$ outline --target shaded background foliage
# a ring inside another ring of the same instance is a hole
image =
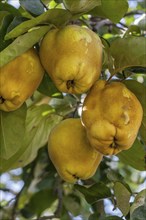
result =
[[[39,40],[54,26],[60,27],[69,23],[81,25],[86,25],[91,29],[99,34],[102,40],[104,47],[104,56],[102,68],[101,78],[106,79],[112,76],[116,79],[121,80],[139,98],[144,110],[144,115],[141,127],[138,136],[132,148],[115,156],[104,158],[95,174],[91,179],[84,181],[78,181],[75,185],[69,184],[61,180],[49,158],[47,150],[47,141],[50,130],[64,118],[80,116],[82,103],[84,99],[84,94],[76,96],[60,93],[56,88],[46,73],[38,89],[30,99],[19,109],[10,114],[0,111],[0,141],[1,145],[0,166],[1,177],[0,178],[0,193],[1,198],[0,213],[0,219],[17,220],[33,219],[37,220],[50,219],[57,219],[66,220],[71,219],[98,220],[145,220],[144,207],[146,191],[145,180],[146,176],[145,169],[146,121],[146,50],[146,17],[145,12],[146,4],[145,0],[132,1],[122,0],[97,0],[83,1],[79,0],[75,1],[71,0],[20,0],[16,8],[12,5],[16,5],[17,1],[11,1],[1,0],[0,5],[0,66],[2,66],[34,45],[39,51]],[[16,122],[19,126],[15,126]]]

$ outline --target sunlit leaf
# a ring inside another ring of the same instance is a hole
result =
[[[38,25],[43,24],[52,24],[56,26],[60,26],[64,24],[71,18],[71,14],[67,11],[63,9],[51,9],[37,17],[24,22],[19,25],[7,34],[5,37],[6,40],[13,38],[15,38],[23,34],[32,28]]]
[[[116,198],[116,204],[119,209],[120,209],[124,216],[126,216],[128,213],[130,209],[130,205],[129,201],[131,196],[131,194],[124,185],[120,182],[115,182],[114,187],[114,194]]]
[[[116,23],[119,22],[127,11],[128,9],[128,5],[127,0],[101,0],[101,6],[99,6],[92,10],[91,13],[96,16],[96,15],[100,15],[99,16],[107,18]]]
[[[110,52],[114,60],[114,64],[115,68],[113,73],[112,74],[119,72],[128,67],[135,66],[141,66],[146,67],[146,49],[145,51],[146,45],[146,38],[144,37],[136,37],[132,36],[134,37],[120,38],[119,38],[112,42],[110,49]]]
[[[15,28],[15,27],[23,22],[29,20],[27,18],[20,16],[16,16],[18,17],[14,17],[14,18],[11,22],[11,23],[7,29],[7,32],[9,32]]]
[[[30,163],[37,155],[38,150],[46,144],[48,140],[48,136],[52,128],[63,119],[62,118],[61,116],[55,114],[53,107],[52,109],[49,105],[43,104],[45,105],[36,106],[29,108],[27,113],[26,124],[26,130],[24,134],[24,136],[23,145],[26,150],[25,151],[19,158],[19,160],[17,160],[13,166],[17,168],[18,167],[22,167]]]
[[[7,47],[2,51],[0,53],[0,58],[1,56],[0,63],[0,67],[1,67],[6,64],[12,60],[16,57],[20,55],[25,52],[32,47],[33,47],[34,44],[38,42],[45,33],[49,31],[50,27],[51,26],[43,26],[33,30],[32,31],[25,34],[17,38]]]
[[[75,0],[77,1],[71,0],[63,0],[63,2],[66,8],[70,11],[75,14],[77,13],[86,12],[90,10],[99,5],[101,5],[101,0]]]
[[[8,112],[0,111],[0,157],[4,159],[8,159],[14,155],[22,146],[22,141],[25,129],[26,110],[26,105],[24,104],[23,106],[16,110],[11,112]]]

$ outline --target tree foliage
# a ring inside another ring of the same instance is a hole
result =
[[[136,140],[131,148],[116,155],[111,157],[105,156],[102,161],[94,176],[88,180],[84,181],[79,180],[75,185],[64,182],[58,175],[54,167],[49,158],[47,147],[48,136],[52,128],[58,123],[65,118],[72,117],[80,117],[80,113],[84,98],[84,94],[80,95],[75,95],[65,94],[58,91],[53,82],[46,73],[40,85],[31,98],[26,101],[19,109],[9,113],[0,111],[0,166],[1,178],[0,187],[1,193],[0,218],[6,220],[13,220],[17,219],[21,220],[30,219],[41,220],[58,218],[62,220],[75,219],[104,220],[144,220],[145,200],[146,190],[138,186],[144,184],[145,176],[145,167],[146,124],[146,27],[144,13],[145,15],[145,1],[109,0],[53,0],[19,0],[19,7],[12,6],[8,1],[2,0],[0,4],[0,68],[29,49],[34,46],[39,50],[39,43],[43,36],[53,27],[62,27],[68,24],[74,24],[87,26],[100,36],[104,49],[101,78],[119,80],[123,82],[138,98],[143,108],[144,114],[141,126]],[[15,190],[10,186],[11,182],[22,185],[20,191]],[[131,8],[133,2],[136,8]],[[4,181],[7,177],[9,181]]]

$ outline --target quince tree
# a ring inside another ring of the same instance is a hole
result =
[[[0,219],[16,220],[35,219],[35,220],[54,219],[67,220],[71,219],[106,220],[145,220],[145,189],[144,185],[145,175],[146,117],[146,39],[145,6],[144,1],[123,0],[1,0],[0,5],[0,175],[1,204]]]

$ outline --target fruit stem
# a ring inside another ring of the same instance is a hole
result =
[[[108,84],[111,79],[112,79],[113,75],[109,75],[111,76],[107,79],[106,84]]]

